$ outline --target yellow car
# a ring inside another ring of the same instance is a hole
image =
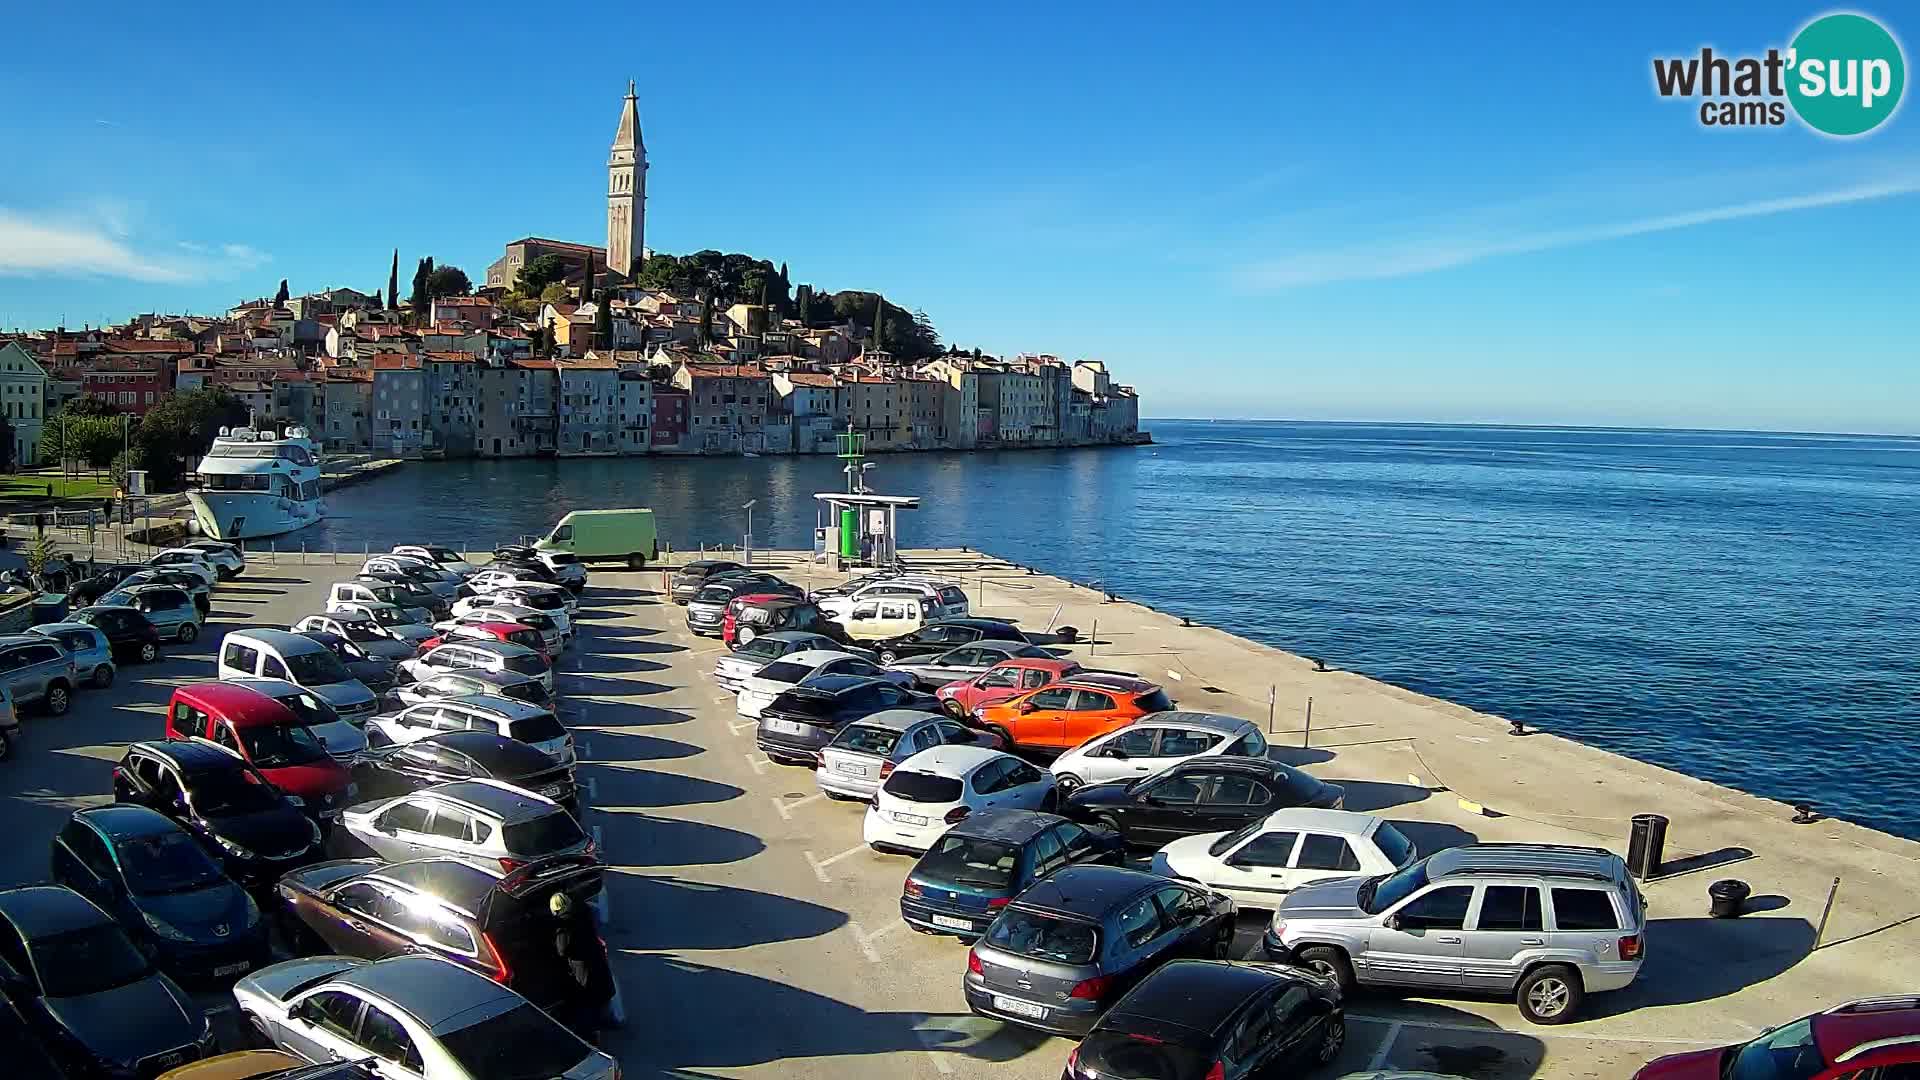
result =
[[[220,1055],[184,1065],[162,1074],[157,1080],[254,1080],[258,1078],[269,1077],[306,1065],[301,1059],[277,1050],[247,1050]]]

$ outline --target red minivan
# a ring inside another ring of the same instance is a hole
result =
[[[329,755],[323,742],[285,704],[252,688],[209,680],[176,688],[168,707],[165,736],[174,739],[202,738],[234,751],[247,760],[279,789],[303,802],[310,815],[334,821],[352,796],[350,770]]]

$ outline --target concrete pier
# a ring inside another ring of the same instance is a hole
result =
[[[1631,990],[1590,999],[1590,1018],[1557,1029],[1531,1026],[1504,1000],[1363,994],[1350,1001],[1351,1038],[1334,1075],[1375,1066],[1493,1078],[1623,1077],[1656,1055],[1731,1041],[1844,999],[1913,990],[1911,956],[1920,940],[1920,846],[1839,821],[1793,824],[1791,809],[1545,734],[1514,737],[1505,721],[1308,661],[972,552],[916,550],[907,559],[962,581],[976,613],[1015,619],[1024,627],[1075,625],[1083,640],[1065,649],[1092,666],[1131,669],[1162,682],[1182,707],[1243,715],[1271,726],[1275,755],[1346,787],[1351,808],[1384,814],[1425,847],[1482,840],[1589,843],[1624,851],[1630,815],[1647,811],[1669,816],[1668,872],[1649,885],[1648,962]],[[630,1076],[1057,1078],[1071,1043],[968,1016],[961,991],[965,946],[908,932],[896,903],[910,860],[871,853],[860,841],[861,806],[821,798],[810,772],[767,762],[709,673],[723,646],[685,631],[682,610],[664,597],[662,572],[595,569],[580,611],[581,639],[560,664],[561,717],[576,730],[591,826],[611,867],[607,934],[629,1021],[605,1039]],[[80,692],[66,718],[30,716],[14,760],[0,766],[0,801],[14,842],[0,848],[0,882],[43,880],[48,840],[73,808],[108,800],[110,766],[129,740],[159,737],[167,694],[181,681],[211,677],[220,634],[238,625],[283,625],[318,605],[328,582],[351,574],[359,559],[254,555],[244,576],[216,589],[209,633],[151,666],[125,668],[113,689]],[[1728,875],[1751,883],[1757,910],[1737,920],[1708,920],[1706,885]],[[770,552],[755,563],[798,584],[823,585],[840,578],[799,553]],[[1264,918],[1244,918],[1236,955],[1251,955]],[[1821,947],[1813,939],[1834,877],[1842,880]]]

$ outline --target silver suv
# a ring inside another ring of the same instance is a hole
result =
[[[1301,886],[1283,899],[1262,942],[1268,958],[1314,968],[1338,980],[1344,989],[1372,985],[1511,994],[1524,1017],[1538,1024],[1560,1024],[1576,1018],[1586,994],[1621,989],[1633,983],[1645,955],[1645,904],[1620,857],[1603,849],[1554,845],[1479,844],[1440,851],[1389,875],[1344,878]]]
[[[73,656],[56,643],[38,635],[0,635],[0,676],[12,701],[21,705],[38,704],[53,716],[64,715],[70,707],[72,691],[78,678]]]

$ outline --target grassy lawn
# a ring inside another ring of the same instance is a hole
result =
[[[115,487],[111,479],[96,480],[88,473],[69,479],[54,473],[24,473],[0,476],[0,498],[46,497],[47,485],[52,485],[55,498],[106,498],[114,495]]]

